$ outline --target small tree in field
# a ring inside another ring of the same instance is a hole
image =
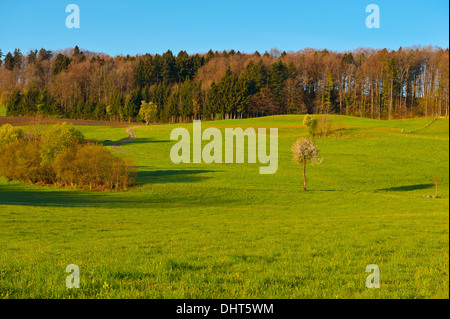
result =
[[[293,161],[301,165],[303,174],[303,190],[306,191],[306,186],[307,182],[306,177],[306,165],[309,161],[313,165],[318,165],[322,162],[322,158],[318,156],[319,151],[317,149],[316,145],[312,139],[307,137],[302,137],[297,139],[294,143],[291,148],[293,156]]]
[[[318,120],[317,118],[309,114],[305,116],[303,120],[303,125],[307,126],[310,135],[313,136],[315,135],[316,129],[318,125]]]
[[[148,102],[148,103],[143,100],[142,102],[141,100],[141,107],[139,112],[139,116],[145,121],[147,126],[150,122],[154,122],[156,121],[157,109],[157,105],[152,102]]]
[[[439,180],[435,175],[432,179],[432,181],[435,187],[435,196],[433,197],[438,198],[438,190]]]

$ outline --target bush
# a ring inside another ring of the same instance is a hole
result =
[[[329,115],[323,115],[321,116],[320,116],[318,124],[315,131],[315,135],[318,135],[324,137],[328,137],[331,131],[332,119]]]
[[[17,180],[35,184],[55,184],[61,186],[76,186],[89,189],[113,189],[117,190],[129,188],[135,182],[136,172],[131,160],[114,156],[109,150],[99,144],[82,144],[82,134],[70,126],[65,124],[49,128],[40,139],[30,140],[18,138],[0,146],[0,174],[10,180]],[[20,136],[20,134],[5,134],[1,136]],[[10,132],[10,127],[4,130]]]
[[[56,157],[53,167],[57,176],[58,182],[64,186],[72,186],[76,185],[86,187],[90,189],[125,189],[132,185],[135,179],[135,169],[131,164],[130,160],[116,157],[108,150],[102,146],[93,144],[86,144],[67,149]]]
[[[64,122],[64,123],[51,126],[45,130],[41,137],[41,149],[42,165],[47,166],[51,166],[51,164],[58,154],[62,152],[69,147],[73,147],[80,144],[84,141],[84,137],[82,133],[77,130],[70,124]]]
[[[18,139],[22,139],[24,136],[23,130],[19,128],[13,126],[9,124],[4,124],[4,125],[0,127],[0,146],[4,145],[5,144],[10,143]]]
[[[45,168],[40,165],[41,162],[39,145],[39,141],[29,141],[22,139],[18,139],[10,143],[3,145],[0,149],[0,173],[9,180],[19,180],[31,183],[43,182],[47,183],[51,180],[47,177],[51,174]]]

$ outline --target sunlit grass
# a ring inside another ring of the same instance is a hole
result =
[[[308,134],[300,116],[276,116],[258,119],[205,122],[202,127],[279,127],[279,168],[275,175],[259,175],[259,164],[172,164],[168,153],[175,142],[170,141],[170,132],[176,125],[143,126],[134,130],[137,139],[120,147],[128,153],[118,155],[132,157],[139,167],[138,187],[127,192],[93,192],[43,187],[0,181],[0,293],[2,298],[304,298],[448,298],[449,258],[449,161],[448,120],[440,120],[420,132],[432,119],[382,121],[349,117],[334,117],[335,129],[344,128],[344,138],[316,139],[323,160],[320,166],[307,168],[309,192],[301,192],[301,172],[291,159],[290,146],[297,137]],[[124,128],[79,127],[88,139],[111,141],[107,145],[127,137]],[[81,272],[81,288],[69,290],[65,286],[65,266],[77,263]],[[381,289],[367,289],[365,285],[367,264],[376,264],[380,267]],[[439,179],[438,193],[441,198],[433,199],[421,196],[434,194],[433,175]],[[405,131],[420,130],[412,134],[401,133]],[[181,125],[191,130],[191,123]]]

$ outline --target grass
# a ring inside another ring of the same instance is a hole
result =
[[[0,105],[0,116],[6,116],[6,110],[7,112],[6,107],[5,105]]]
[[[33,186],[0,180],[0,298],[11,298],[449,298],[449,121],[441,119],[425,129],[431,118],[384,121],[334,115],[333,122],[344,130],[345,138],[315,140],[325,161],[319,166],[307,168],[309,192],[301,192],[301,170],[291,161],[290,146],[297,137],[307,134],[301,116],[275,116],[263,118],[202,123],[202,127],[279,127],[279,169],[275,175],[259,175],[259,164],[173,164],[168,155],[174,142],[169,140],[171,129],[181,126],[191,129],[192,125],[156,125],[134,129],[137,139],[120,147],[131,154],[116,154],[133,158],[139,167],[138,187],[123,193],[94,192]],[[79,128],[88,139],[117,141],[127,137],[124,129],[90,126]],[[65,286],[65,266],[76,263],[80,268],[81,288],[68,290]],[[366,268],[371,263],[380,267],[381,289],[365,288]],[[439,177],[439,200],[421,197],[434,194],[433,176]],[[419,130],[407,135],[401,131]]]

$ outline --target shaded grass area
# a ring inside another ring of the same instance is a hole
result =
[[[445,135],[440,139],[428,137],[425,133],[406,136],[398,130],[386,130],[383,122],[348,117],[344,139],[316,139],[324,161],[320,166],[307,168],[310,192],[302,192],[300,171],[291,160],[290,146],[297,137],[307,134],[299,116],[282,116],[250,120],[209,122],[203,126],[279,127],[279,169],[275,175],[259,175],[259,164],[172,164],[168,154],[174,142],[169,140],[170,132],[176,125],[161,125],[134,129],[137,139],[121,146],[139,166],[138,188],[124,193],[92,192],[31,186],[0,180],[0,295],[4,298],[308,298],[448,298],[449,256],[448,173],[448,121],[439,129]],[[115,128],[80,127],[90,139],[117,141],[128,136]],[[80,266],[81,288],[69,290],[65,288],[65,267],[72,263]],[[378,264],[381,275],[381,289],[366,289],[365,283],[367,264]],[[412,119],[414,123],[390,121],[389,128],[424,127],[425,119]],[[434,175],[440,179],[439,199],[422,198],[422,194],[434,194],[431,179]],[[191,130],[191,125],[181,125]]]

